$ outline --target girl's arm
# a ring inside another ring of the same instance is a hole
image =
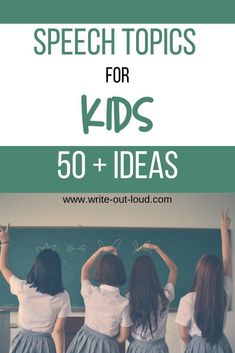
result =
[[[9,223],[8,225],[4,230],[0,225],[0,236],[1,244],[0,263],[0,270],[2,273],[6,281],[9,283],[10,278],[13,274],[11,270],[9,269],[7,264],[8,262],[8,258],[9,240]]]
[[[229,228],[231,220],[228,214],[229,209],[225,214],[223,210],[222,209],[221,220],[221,232],[222,252],[223,264],[224,270],[224,274],[232,278],[232,265],[231,252],[231,248],[229,236]]]
[[[168,278],[168,283],[171,283],[174,287],[176,282],[177,276],[177,267],[175,264],[165,252],[161,250],[161,248],[155,244],[145,243],[138,249],[151,249],[155,251],[162,259],[165,263],[169,269],[170,271]]]
[[[188,345],[191,339],[191,336],[189,335],[187,327],[183,326],[179,324],[178,323],[179,334],[182,341],[187,345]]]
[[[111,252],[116,255],[117,254],[117,250],[112,246],[106,246],[98,249],[85,263],[82,268],[81,273],[81,282],[83,282],[85,280],[90,280],[91,274],[90,276],[90,271],[91,269],[94,265],[97,259],[105,252]]]
[[[64,345],[65,339],[64,328],[65,322],[65,318],[57,318],[52,334],[53,339],[55,344],[56,349],[56,353],[64,353],[65,349]]]
[[[120,344],[125,342],[128,338],[129,334],[129,327],[124,327],[120,326],[120,328],[118,336],[116,337],[116,341]]]

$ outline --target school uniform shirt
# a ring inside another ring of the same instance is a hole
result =
[[[153,336],[151,333],[150,329],[146,329],[148,330],[142,332],[142,327],[134,328],[133,328],[131,333],[133,338],[138,340],[141,341],[154,341],[163,338],[165,338],[166,330],[166,325],[168,313],[169,305],[166,310],[161,315],[161,307],[162,309],[161,303],[159,298],[159,303],[158,322],[158,326],[157,330],[153,330],[155,329],[155,321],[153,316],[152,320]],[[169,302],[169,303],[174,300],[174,286],[170,283],[169,283],[165,286],[164,291],[164,293],[167,298]]]
[[[25,280],[21,280],[14,275],[12,275],[9,282],[10,286],[10,290],[12,294],[18,296],[19,306],[18,317],[19,325],[23,328],[32,331],[47,333],[51,333],[52,332],[57,318],[64,318],[70,314],[71,310],[69,294],[65,291],[54,296],[48,294],[44,294],[37,291],[36,292],[36,288],[31,288],[29,283],[28,285]]]
[[[194,309],[196,297],[196,292],[190,292],[183,297],[181,298],[178,309],[175,321],[179,324],[183,326],[187,327],[188,332],[191,337],[196,336],[200,336],[202,335],[201,331],[196,324],[195,320],[194,319]],[[225,311],[224,321],[224,325],[225,325],[228,307],[231,299],[232,293],[232,281],[230,277],[225,275],[224,280],[224,286],[226,297],[226,303],[227,303]]]
[[[104,284],[100,285],[99,287],[92,285],[89,280],[82,281],[81,293],[83,297],[85,305],[85,324],[90,328],[100,333],[106,334],[111,337],[116,336],[119,332],[119,326],[128,327],[132,325],[132,323],[129,314],[129,300],[121,295],[120,294],[119,288]]]

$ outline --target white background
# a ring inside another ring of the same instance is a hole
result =
[[[77,27],[73,25],[14,25],[0,25],[0,113],[1,145],[114,145],[169,145],[173,146],[184,145],[234,145],[234,136],[233,123],[235,116],[234,91],[235,73],[234,67],[235,59],[235,25],[131,25],[136,28],[183,28],[192,27],[196,32],[195,43],[197,52],[193,55],[162,55],[162,48],[154,55],[123,55],[123,42],[118,35],[117,42],[116,55],[79,55],[67,56],[57,53],[51,56],[45,55],[39,56],[34,54],[34,29],[41,27]],[[133,103],[142,96],[150,96],[154,98],[154,103],[144,105],[143,112],[153,121],[153,129],[147,133],[139,132],[138,128],[140,124],[133,118],[127,128],[118,134],[108,131],[104,128],[91,128],[89,135],[83,135],[80,100],[82,94],[87,94],[90,105],[96,97],[102,98],[102,106],[97,111],[96,120],[105,120],[105,103],[107,98],[116,95],[122,96]],[[130,84],[105,83],[105,66],[127,66],[130,70]],[[117,35],[125,25],[95,25],[96,28],[115,28]],[[86,29],[95,27],[82,25]]]

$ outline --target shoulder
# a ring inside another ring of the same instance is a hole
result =
[[[174,299],[175,288],[173,284],[171,283],[167,283],[165,287],[163,288],[165,296],[166,296],[169,302],[173,301]]]
[[[124,306],[128,306],[129,304],[129,297],[120,295],[120,300],[123,304]]]
[[[58,316],[60,318],[64,318],[68,316],[71,312],[71,305],[69,293],[65,290],[64,291],[58,294],[60,301],[57,302],[60,309]]]
[[[190,292],[188,293],[181,298],[181,300],[189,302],[195,301],[196,296],[196,292]]]
[[[99,287],[95,286],[91,284],[90,280],[86,279],[87,280],[83,280],[81,284],[81,294],[84,296],[89,296],[96,292],[99,292],[100,291]]]
[[[175,288],[173,284],[171,283],[167,283],[165,287],[163,289],[167,297],[167,294],[172,293],[174,293]]]
[[[25,287],[29,287],[29,286],[26,281],[21,279],[14,275],[12,275],[9,280],[9,282],[12,294],[17,294],[21,291],[23,291]]]
[[[177,312],[175,320],[175,322],[183,326],[189,326],[191,321],[193,320],[194,307],[196,295],[196,292],[190,292],[181,298],[180,301]]]
[[[82,281],[81,284],[82,287],[92,287],[91,281],[87,279],[86,279]]]
[[[118,303],[123,310],[127,307],[129,307],[129,296],[128,298],[127,294],[123,295],[119,294],[117,297]]]
[[[12,283],[16,283],[25,282],[25,280],[23,280],[17,277],[16,275],[12,274],[10,277],[9,282]]]
[[[188,293],[182,297],[181,297],[180,302],[181,306],[183,304],[187,305],[194,306],[196,298],[196,292],[190,292]]]
[[[63,301],[67,301],[70,300],[70,295],[69,294],[65,289],[64,291],[58,294],[58,295]]]

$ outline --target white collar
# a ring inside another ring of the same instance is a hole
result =
[[[104,289],[110,292],[117,293],[115,294],[120,294],[120,291],[118,287],[111,286],[106,284],[101,284],[100,287],[102,289]]]

